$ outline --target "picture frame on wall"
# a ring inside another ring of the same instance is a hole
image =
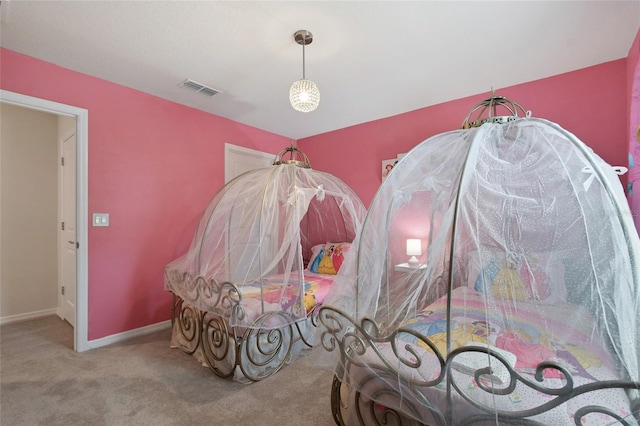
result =
[[[397,158],[393,158],[395,159],[382,160],[382,180],[384,180],[388,175],[391,171],[397,162]]]
[[[398,154],[396,158],[386,160],[382,160],[382,166],[381,173],[382,179],[380,180],[384,181],[384,180],[395,166],[399,160],[400,161],[406,154],[407,153],[400,153],[402,154]]]

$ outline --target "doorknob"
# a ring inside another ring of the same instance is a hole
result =
[[[73,241],[68,241],[69,244],[75,244],[75,242]]]

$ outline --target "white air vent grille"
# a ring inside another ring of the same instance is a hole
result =
[[[187,79],[179,84],[179,86],[187,89],[192,90],[207,96],[213,96],[222,92],[215,89],[196,82],[189,79]]]

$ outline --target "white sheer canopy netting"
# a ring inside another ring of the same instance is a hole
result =
[[[571,343],[603,347],[611,355],[621,379],[639,381],[640,329],[640,287],[639,266],[640,246],[620,181],[611,167],[573,135],[552,122],[535,118],[521,118],[505,124],[487,123],[473,129],[448,132],[431,137],[411,150],[394,168],[378,190],[354,243],[357,252],[344,263],[325,305],[353,316],[354,324],[369,324],[372,335],[385,336],[433,312],[424,310],[440,299],[445,307],[455,292],[465,309],[484,312],[493,329],[467,332],[507,335],[521,330],[522,315],[530,310],[547,317],[542,324],[553,338],[580,329],[581,341]],[[444,359],[458,344],[446,314],[441,321],[445,336],[440,347],[432,335]],[[421,239],[423,251],[416,269],[407,268],[406,239]],[[368,365],[367,357],[355,350],[354,360],[375,375],[382,355]],[[342,381],[358,388],[357,377],[341,377]],[[481,296],[481,307],[474,305],[470,293]],[[553,349],[554,342],[544,340],[539,345]],[[332,347],[328,334],[323,335],[325,347]],[[488,287],[487,275],[492,275],[493,286]],[[334,349],[328,356],[340,355]]]
[[[203,214],[192,243],[187,253],[166,266],[165,288],[172,291],[189,304],[203,311],[210,311],[214,308],[228,317],[232,326],[250,326],[253,318],[232,312],[231,306],[238,296],[217,288],[224,283],[231,283],[242,292],[242,284],[267,285],[271,276],[277,275],[279,282],[286,283],[280,295],[270,294],[269,310],[286,311],[291,322],[305,318],[304,293],[304,267],[311,254],[311,247],[331,241],[352,241],[364,215],[365,208],[352,189],[335,176],[291,163],[285,163],[245,173],[227,184],[215,195]],[[264,301],[258,299],[258,303],[264,308]]]

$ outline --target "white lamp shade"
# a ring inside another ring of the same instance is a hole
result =
[[[422,253],[421,244],[421,240],[419,239],[407,239],[407,250],[406,254],[410,256],[420,256]]]
[[[320,98],[320,93],[315,83],[309,80],[302,79],[293,83],[290,90],[290,100],[292,107],[296,110],[303,112],[309,112],[315,110],[319,104]]]

